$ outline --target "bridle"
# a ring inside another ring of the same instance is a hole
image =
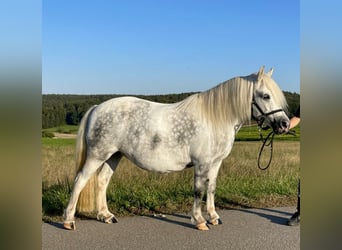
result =
[[[265,120],[268,116],[278,112],[281,112],[285,110],[281,109],[278,109],[270,111],[265,113],[257,103],[253,97],[251,108],[252,108],[251,114],[252,112],[252,118],[257,121],[257,123],[260,129],[259,128],[259,133],[260,137],[263,142],[258,155],[258,161],[257,159],[258,168],[262,170],[266,170],[269,167],[272,160],[273,152],[273,142],[274,134],[275,134],[273,130],[269,133],[265,139],[264,139],[262,135],[261,130],[266,130],[270,127],[268,126],[264,126],[263,128],[263,124]],[[267,166],[262,167],[260,162],[262,153],[265,146],[270,148],[270,157],[266,165]],[[257,117],[253,115],[253,104],[261,114]]]
[[[265,120],[268,116],[278,112],[281,112],[285,110],[281,109],[278,109],[270,111],[266,113],[264,112],[255,100],[253,96],[253,98],[251,108],[252,108],[251,115],[252,113],[252,118],[257,121],[258,125],[261,129],[265,130],[269,128],[269,126],[265,126],[265,127],[262,126]],[[261,114],[262,115],[257,116],[257,117],[253,115],[253,104]]]

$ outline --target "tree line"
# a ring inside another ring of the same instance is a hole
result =
[[[78,125],[83,116],[88,109],[95,104],[99,104],[109,99],[119,97],[124,95],[68,95],[52,94],[42,95],[42,129],[66,125]],[[190,92],[188,93],[160,95],[133,95],[136,97],[156,102],[165,103],[174,103],[182,100],[196,92]],[[283,91],[289,106],[289,115],[292,116],[299,105],[300,99],[300,94]]]

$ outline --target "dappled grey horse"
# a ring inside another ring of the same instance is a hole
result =
[[[193,221],[199,230],[208,230],[207,221],[202,215],[201,202],[205,191],[207,191],[207,212],[209,217],[208,222],[214,225],[222,223],[215,210],[214,199],[217,175],[223,159],[227,157],[232,148],[235,136],[243,123],[250,122],[251,118],[257,120],[260,126],[270,126],[274,132],[279,134],[289,132],[289,119],[285,112],[287,105],[283,93],[272,78],[272,69],[264,74],[264,66],[256,73],[242,77],[236,77],[226,81],[207,91],[194,94],[180,102],[172,104],[162,104],[131,97],[114,98],[89,109],[82,119],[78,133],[76,151],[76,162],[78,170],[70,200],[64,214],[64,228],[69,229],[75,229],[74,217],[81,190],[84,194],[91,185],[85,186],[93,175],[97,181],[95,198],[88,194],[87,199],[92,200],[96,199],[97,218],[107,223],[117,222],[115,216],[108,210],[106,198],[106,190],[111,177],[122,156],[126,157],[138,166],[143,169],[164,173],[183,170],[188,167],[194,167],[194,201],[192,215]],[[79,203],[79,207],[85,206]]]

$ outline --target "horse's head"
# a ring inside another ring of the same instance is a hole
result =
[[[253,93],[252,110],[252,118],[257,121],[259,126],[264,129],[271,127],[275,133],[280,134],[285,133],[289,131],[290,122],[288,117],[285,112],[287,109],[287,103],[282,91],[280,89],[276,83],[271,77],[273,72],[273,69],[266,73],[264,73],[264,67],[261,67],[259,71],[256,76],[256,79],[254,83]]]

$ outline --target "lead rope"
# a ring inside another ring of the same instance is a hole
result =
[[[259,131],[260,137],[263,142],[262,146],[261,147],[258,155],[258,159],[257,164],[258,162],[258,168],[261,170],[266,170],[270,165],[272,160],[273,154],[273,142],[274,134],[276,134],[272,131],[269,133],[265,139],[263,137],[261,131]],[[267,166],[262,167],[260,161],[261,160],[261,156],[265,147],[269,147],[270,153],[270,157],[266,165]]]
[[[270,165],[272,160],[273,154],[273,141],[275,133],[272,131],[269,133],[265,139],[263,137],[260,128],[259,133],[260,137],[263,142],[258,155],[258,159],[257,164],[258,162],[258,168],[262,170],[266,170]],[[270,153],[270,157],[265,167],[262,167],[260,162],[261,156],[265,147],[269,147]],[[287,133],[295,136],[295,131],[289,131]]]

